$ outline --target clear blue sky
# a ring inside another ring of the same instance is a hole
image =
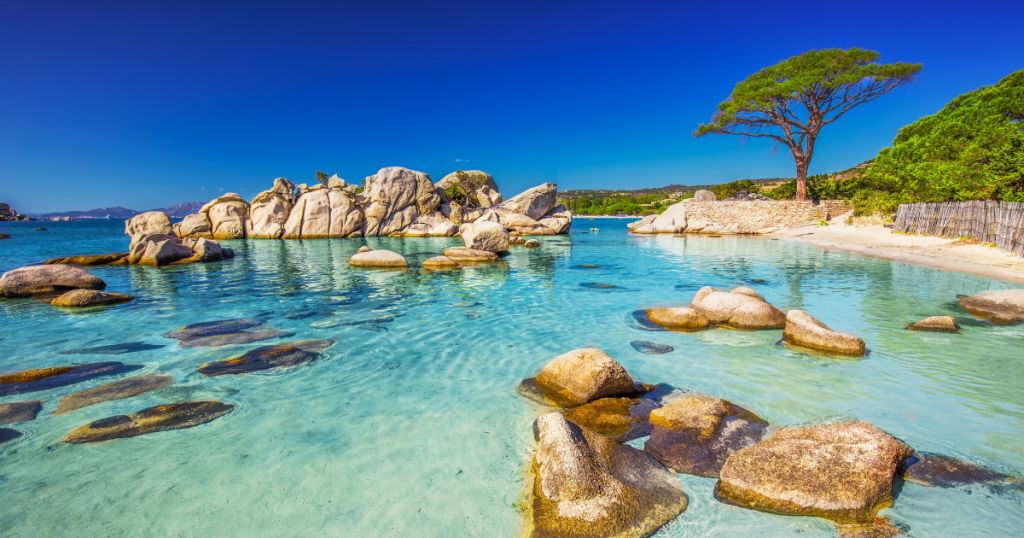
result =
[[[922,62],[925,68],[917,83],[859,108],[823,130],[810,173],[840,170],[873,157],[904,125],[941,108],[950,99],[1024,67],[1024,2],[701,2],[534,2],[530,1],[416,2],[214,2],[208,1],[56,2],[35,0],[0,4],[0,199],[27,213],[122,206],[139,210],[212,197],[223,190],[252,197],[279,177],[311,183],[318,168],[356,182],[386,166],[404,166],[429,173],[435,180],[456,169],[482,169],[494,175],[506,197],[546,180],[562,188],[625,188],[721,182],[748,177],[794,176],[792,160],[783,151],[772,156],[768,142],[731,137],[691,138],[691,131],[710,116],[736,83],[754,71],[810,49],[855,46],[880,51],[883,61]]]

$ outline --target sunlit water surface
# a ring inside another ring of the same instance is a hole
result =
[[[624,221],[578,220],[571,236],[543,238],[539,250],[514,249],[504,265],[441,273],[421,273],[421,262],[460,240],[376,238],[367,240],[229,241],[239,256],[227,262],[158,268],[117,266],[91,269],[114,290],[138,297],[128,305],[84,311],[59,310],[34,300],[1,300],[0,372],[116,359],[142,369],[43,392],[0,397],[0,403],[40,398],[46,401],[37,420],[12,425],[26,435],[0,447],[0,535],[7,537],[86,536],[193,536],[514,537],[521,530],[517,506],[532,448],[531,422],[540,410],[515,394],[516,385],[563,351],[590,346],[603,348],[642,381],[698,390],[749,405],[775,424],[789,424],[837,414],[868,420],[921,450],[952,455],[1014,474],[1024,470],[1024,326],[993,327],[956,309],[957,296],[1019,285],[818,249],[795,241],[725,237],[626,236]],[[717,330],[693,334],[644,331],[630,316],[635,309],[688,304],[696,290],[705,284],[723,288],[748,285],[782,309],[803,308],[835,329],[862,335],[871,351],[864,360],[839,360],[798,353],[775,345],[782,331],[748,332]],[[1024,524],[1021,494],[982,487],[942,489],[905,484],[887,515],[911,537],[1019,536]],[[314,363],[284,371],[204,379],[195,368],[270,342],[215,349],[182,347],[161,335],[188,323],[253,316],[301,338],[333,338],[337,344]],[[656,536],[835,536],[835,529],[823,520],[769,515],[719,504],[711,495],[715,480],[679,475],[691,507]],[[0,241],[0,272],[57,256],[125,250],[127,241],[121,221],[0,224],[13,238]],[[65,433],[91,421],[176,400],[214,398],[237,405],[233,413],[202,426],[89,445],[62,445]],[[50,415],[61,395],[148,371],[173,375],[174,386],[55,417]],[[362,244],[401,252],[414,268],[407,272],[357,270],[346,259]],[[906,332],[904,324],[941,313],[955,315],[966,330],[960,335]],[[62,351],[138,341],[163,347],[121,355],[61,355]],[[675,346],[667,355],[645,355],[630,347],[634,339]],[[580,286],[589,282],[616,285],[615,289]]]

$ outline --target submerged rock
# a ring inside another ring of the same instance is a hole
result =
[[[891,506],[893,498],[893,478],[899,465],[913,453],[913,449],[894,437],[867,422],[855,421],[808,426],[783,428],[769,438],[753,446],[735,452],[725,463],[716,486],[716,498],[727,503],[777,514],[817,516],[841,523],[871,523],[881,508]]]
[[[602,398],[619,396],[632,397],[641,396],[653,388],[636,384],[622,366],[600,349],[586,348],[574,350],[559,356],[548,363],[535,377],[524,380],[521,384],[519,390],[523,395],[545,405],[560,407],[570,407],[590,402]]]
[[[95,266],[122,263],[128,263],[125,259],[129,254],[127,251],[123,253],[114,253],[98,255],[81,255],[47,260],[43,265],[66,264],[86,266]]]
[[[250,351],[238,357],[204,364],[197,370],[203,375],[209,377],[233,374],[240,374],[280,367],[288,367],[301,365],[313,361],[334,344],[334,340],[326,339],[319,340],[303,340],[262,347]]]
[[[220,334],[189,339],[179,341],[179,346],[188,348],[197,347],[218,347],[250,343],[270,339],[293,336],[293,332],[274,330],[262,330],[260,331],[242,331],[234,333]]]
[[[130,343],[117,344],[61,351],[60,354],[64,355],[87,354],[95,354],[114,355],[145,351],[167,347],[163,345],[146,344],[145,342],[128,342]]]
[[[727,400],[699,395],[690,395],[651,412],[650,421],[653,426],[651,436],[643,449],[676,472],[708,477],[718,476],[728,457],[736,451],[759,443],[769,428],[768,423],[752,412]]]
[[[705,329],[710,326],[710,322],[707,317],[697,310],[692,308],[680,307],[664,308],[651,309],[646,311],[647,316],[650,321],[660,326],[674,330],[693,331]]]
[[[866,351],[865,345],[862,339],[852,334],[839,333],[830,329],[823,323],[804,312],[799,310],[790,310],[786,316],[786,322],[783,337],[785,342],[811,349],[836,354],[854,356],[863,356]]]
[[[642,451],[612,441],[601,435],[572,423],[558,413],[549,413],[537,419],[538,445],[533,464],[534,478],[531,493],[525,504],[528,515],[527,536],[532,538],[551,537],[646,537],[684,511],[689,502],[674,474]]]
[[[651,432],[650,413],[659,406],[656,402],[646,399],[620,398],[605,398],[565,410],[561,412],[569,421],[607,437],[616,442],[621,443],[644,436]]]
[[[13,298],[18,298],[57,293],[62,293],[75,289],[86,289],[101,290],[106,287],[105,281],[75,266],[57,264],[25,267],[6,272],[0,278],[0,297]]]
[[[534,239],[529,239],[531,240],[527,240],[522,244],[526,248],[537,248],[541,246],[541,244],[538,240]]]
[[[66,292],[49,303],[53,306],[64,307],[84,307],[117,304],[132,301],[134,297],[124,294],[103,292],[95,290],[89,290],[79,289]]]
[[[240,319],[222,320],[205,322],[187,325],[169,333],[164,334],[164,337],[179,340],[185,340],[204,337],[238,332],[265,324],[264,320],[253,318],[238,318]]]
[[[19,431],[7,428],[0,428],[0,445],[2,445],[9,441],[10,441],[19,437],[22,435]]]
[[[423,263],[423,267],[429,269],[457,269],[460,267],[457,262],[446,256],[438,256],[427,259]]]
[[[959,333],[960,328],[953,316],[932,316],[907,326],[906,329],[914,331],[942,332],[953,333]]]
[[[757,293],[748,288],[738,288],[729,293],[723,292],[711,287],[704,287],[697,292],[691,304],[691,308],[701,313],[712,323],[738,329],[756,330],[767,329],[780,329],[786,326],[786,315],[777,308],[763,300]]]
[[[491,263],[500,261],[500,257],[496,254],[491,252],[460,247],[446,249],[442,254],[458,263]]]
[[[66,443],[88,443],[135,436],[153,432],[191,427],[215,420],[233,410],[233,405],[214,400],[182,402],[157,406],[143,410],[135,414],[114,416],[88,424],[72,431],[62,440]]]
[[[386,250],[373,250],[367,252],[354,254],[349,260],[349,264],[358,267],[385,268],[407,268],[408,264],[403,256],[392,251]]]
[[[77,392],[59,399],[58,406],[50,415],[64,415],[85,407],[109,401],[128,398],[163,387],[170,386],[173,382],[170,375],[154,373],[131,377]]]
[[[995,324],[1007,324],[1024,321],[1024,290],[1015,289],[996,291],[987,291],[976,295],[963,297],[959,302],[960,306],[977,317],[988,320]]]
[[[632,347],[638,351],[648,354],[655,355],[668,353],[674,350],[673,346],[646,341],[632,341],[630,343]]]
[[[928,487],[956,487],[975,484],[1001,484],[1021,481],[1020,479],[1006,474],[998,473],[977,465],[965,461],[930,453],[915,452],[912,456],[907,459],[905,466],[900,475],[904,480]]]
[[[45,390],[68,385],[87,379],[115,372],[121,369],[124,365],[119,362],[102,362],[84,365],[57,367],[29,370],[10,375],[0,376],[0,396]]]
[[[30,421],[35,419],[42,406],[43,400],[32,400],[28,401],[5,403],[0,404],[0,423],[10,424],[25,421]]]

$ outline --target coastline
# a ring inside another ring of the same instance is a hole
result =
[[[979,277],[997,279],[1024,285],[1024,259],[996,249],[979,244],[966,244],[953,239],[925,236],[892,234],[890,229],[880,226],[853,226],[837,223],[826,226],[807,226],[775,232],[770,236],[802,241],[822,248],[881,258],[930,267],[946,271],[972,274]]]

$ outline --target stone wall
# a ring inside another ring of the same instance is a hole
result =
[[[780,229],[830,219],[854,208],[840,200],[828,200],[816,205],[811,202],[781,201],[725,201],[703,202],[685,202],[686,217],[689,224],[700,221],[714,227],[725,227],[738,224],[738,233],[757,233],[772,228]]]

